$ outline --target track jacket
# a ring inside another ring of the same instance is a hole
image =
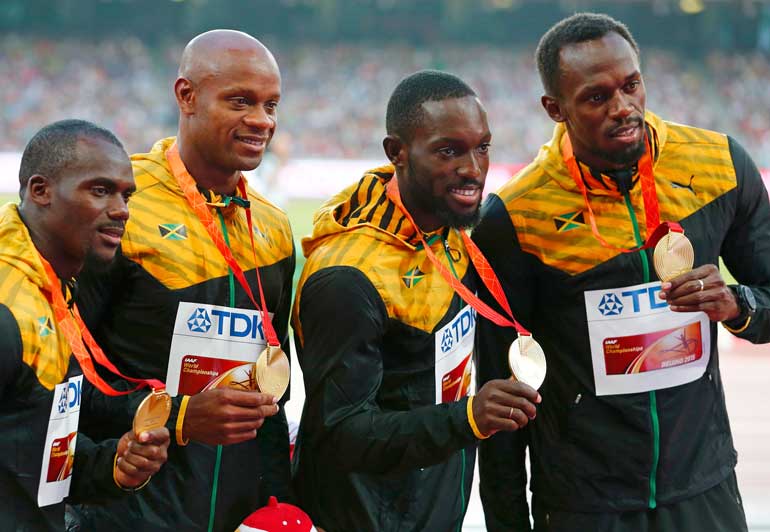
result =
[[[496,435],[483,443],[480,451],[481,493],[489,530],[529,530],[523,452],[529,438],[534,498],[546,508],[585,512],[608,512],[642,510],[687,499],[718,484],[733,472],[737,458],[732,441],[719,368],[716,325],[705,318],[700,342],[680,336],[692,355],[668,361],[675,366],[708,361],[687,383],[644,392],[597,394],[603,385],[594,372],[610,371],[613,356],[634,349],[639,337],[604,338],[605,360],[592,359],[591,326],[588,315],[617,325],[652,306],[658,312],[667,305],[654,297],[659,285],[652,265],[652,250],[627,253],[602,247],[592,234],[584,200],[563,161],[559,145],[566,129],[558,124],[552,141],[543,147],[535,160],[485,202],[480,223],[473,236],[500,278],[516,316],[545,349],[548,367],[536,420],[520,433]],[[654,140],[654,173],[661,220],[680,222],[695,251],[694,265],[717,264],[720,256],[738,281],[751,287],[759,307],[748,328],[738,335],[754,342],[770,342],[770,205],[758,171],[742,147],[724,135],[667,122],[648,112],[647,127]],[[583,166],[583,177],[601,235],[614,247],[634,248],[647,238],[641,188],[637,176],[630,175],[630,191],[624,192],[614,181]],[[515,334],[482,322],[479,331],[480,381],[511,375],[505,353]],[[665,365],[645,374],[652,379],[666,374]],[[682,313],[673,313],[668,319],[682,319]],[[657,321],[659,330],[668,324]]]
[[[94,443],[77,426],[68,428],[65,435],[49,431],[49,424],[54,425],[68,412],[81,411],[79,423],[83,424],[82,390],[89,385],[71,352],[67,339],[61,334],[52,307],[41,290],[49,284],[42,263],[15,204],[8,204],[0,209],[0,435],[0,529],[19,531],[64,531],[64,502],[39,506],[41,495],[52,488],[56,481],[70,476],[69,501],[100,501],[126,494],[117,488],[112,476],[117,439]],[[75,454],[73,465],[71,454],[73,437]],[[130,423],[123,427],[123,433],[130,427]]]
[[[385,184],[395,173],[391,165],[375,169],[328,201],[315,216],[313,235],[302,242],[307,261],[298,285],[293,317],[298,354],[305,381],[306,399],[294,456],[294,484],[300,506],[310,514],[314,522],[329,532],[459,531],[470,494],[475,455],[475,439],[466,415],[467,393],[470,382],[475,312],[460,299],[429,261],[412,226],[386,196]],[[472,267],[457,230],[440,229],[426,238],[435,253],[467,286],[474,287]]]
[[[229,276],[227,264],[188,203],[170,170],[164,154],[174,141],[173,137],[157,142],[150,153],[131,156],[137,187],[130,203],[130,216],[115,265],[107,272],[86,271],[81,277],[80,305],[84,318],[106,353],[125,375],[165,380],[177,308],[180,302],[200,303],[254,310],[253,305],[239,283]],[[215,473],[217,447],[191,442],[186,447],[176,443],[184,437],[176,428],[181,395],[173,399],[172,415],[167,426],[173,435],[167,464],[153,479],[151,486],[132,500],[103,507],[82,507],[83,528],[141,531],[170,530],[178,531],[207,530],[212,509],[212,492],[216,491],[213,530],[231,532],[272,494],[285,501],[289,490],[288,435],[284,411],[266,420],[255,440],[222,447],[219,474]],[[273,322],[284,351],[289,352],[287,331],[294,264],[293,240],[286,214],[249,189],[249,197],[254,227],[249,229],[243,208],[232,203],[224,208],[212,207],[215,220],[223,220],[233,255],[243,270],[258,301],[259,297],[248,231],[253,230],[261,278],[268,309],[274,314]],[[139,393],[124,401],[108,399],[105,408],[112,410],[112,417],[97,420],[96,424],[101,431],[113,434],[117,424],[131,418],[144,394]],[[215,201],[208,191],[201,192]]]

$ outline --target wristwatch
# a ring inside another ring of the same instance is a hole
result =
[[[752,291],[748,286],[742,285],[730,285],[729,287],[735,295],[740,312],[739,316],[731,320],[724,321],[723,324],[728,331],[735,333],[741,332],[747,328],[752,318],[756,311],[756,300]]]

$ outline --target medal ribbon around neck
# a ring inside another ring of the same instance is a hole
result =
[[[638,163],[638,167],[641,183],[647,233],[648,238],[644,245],[629,249],[617,247],[610,244],[602,237],[599,231],[594,213],[591,207],[587,192],[577,160],[574,154],[569,135],[565,132],[562,148],[563,159],[572,177],[583,196],[592,232],[594,236],[603,247],[620,251],[625,253],[634,252],[653,247],[669,231],[684,233],[681,225],[675,222],[660,223],[660,214],[657,196],[652,162],[651,149],[649,136],[645,132],[645,151]]]
[[[460,297],[480,314],[500,327],[514,327],[520,336],[531,336],[531,333],[516,321],[498,278],[482,253],[464,231],[459,231],[466,246],[471,260],[485,285],[495,299],[506,312],[510,319],[503,316],[490,307],[480,299],[456,278],[449,271],[439,260],[426,241],[424,235],[401,201],[398,183],[395,174],[386,186],[387,196],[396,206],[412,225],[419,236],[422,244],[430,261]]]
[[[47,288],[43,290],[47,298],[52,305],[55,317],[60,329],[64,335],[86,378],[103,393],[109,396],[120,396],[129,394],[147,386],[151,387],[155,393],[165,389],[165,383],[155,379],[141,379],[129,377],[122,374],[106,356],[93,338],[82,319],[78,310],[77,305],[73,305],[71,313],[64,299],[61,282],[48,261],[40,255],[49,283],[50,293]],[[94,361],[127,381],[137,384],[134,388],[122,391],[116,390],[100,377],[94,365]]]
[[[256,275],[261,305],[257,302],[241,268],[233,256],[231,251],[225,242],[223,235],[210,211],[205,198],[198,190],[196,182],[186,169],[178,151],[178,146],[175,141],[165,154],[177,183],[179,184],[190,206],[201,222],[224,259],[256,308],[261,314],[268,345],[274,347],[281,346],[268,314],[259,271],[253,234],[252,218],[250,208],[245,208]],[[247,198],[246,187],[242,175],[237,187],[242,197]]]

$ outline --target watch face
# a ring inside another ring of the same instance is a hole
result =
[[[740,293],[742,302],[745,304],[750,315],[755,313],[756,309],[756,300],[754,295],[752,291],[748,286],[740,285]]]

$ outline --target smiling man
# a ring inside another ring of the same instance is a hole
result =
[[[375,530],[382,532],[452,531],[460,529],[471,490],[477,440],[499,431],[518,430],[536,415],[537,392],[522,383],[491,381],[473,398],[469,398],[476,312],[456,294],[445,274],[473,290],[476,277],[460,232],[475,224],[488,168],[491,137],[484,108],[470,87],[453,75],[426,70],[405,78],[395,89],[387,106],[385,152],[391,164],[367,172],[360,181],[331,198],[316,215],[313,235],[302,242],[307,261],[298,285],[292,319],[305,383],[306,399],[295,451],[294,485],[300,504],[326,532]]]
[[[552,140],[542,148],[535,161],[488,199],[473,237],[499,276],[517,317],[543,346],[548,366],[538,418],[521,433],[495,435],[480,446],[481,491],[488,531],[530,531],[524,449],[530,447],[535,530],[545,532],[747,530],[734,470],[737,458],[731,437],[719,367],[716,326],[720,321],[728,332],[756,343],[770,342],[770,206],[759,173],[746,152],[729,136],[665,121],[646,109],[638,46],[625,25],[603,14],[577,14],[556,24],[542,38],[535,55],[545,91],[541,104],[557,125]],[[479,372],[481,381],[511,375],[504,353],[515,333],[483,322],[479,326]],[[738,281],[746,284],[727,286],[717,265],[720,256]],[[668,233],[653,252],[658,227]]]
[[[174,90],[179,112],[178,136],[159,140],[149,152],[131,157],[138,187],[117,262],[108,272],[87,271],[81,278],[81,298],[92,311],[85,317],[121,370],[129,376],[166,380],[175,396],[168,428],[174,432],[168,470],[156,476],[152,486],[134,499],[105,507],[83,506],[77,511],[84,530],[202,530],[231,531],[272,495],[284,501],[289,496],[289,448],[287,423],[277,397],[249,389],[215,388],[214,376],[232,367],[232,355],[256,357],[269,340],[289,351],[287,332],[294,265],[293,241],[286,214],[247,187],[242,172],[258,167],[275,130],[281,91],[281,75],[272,53],[256,39],[242,32],[217,29],[195,37],[184,49]],[[101,422],[98,429],[110,433],[142,397],[133,397],[126,401],[112,401],[114,416]],[[192,337],[198,343],[193,347],[183,347]]]
[[[131,418],[118,427],[117,438],[94,443],[79,426],[92,411],[90,383],[95,377],[74,353],[84,339],[71,325],[78,308],[71,306],[76,277],[88,256],[104,264],[114,258],[128,215],[127,202],[135,187],[129,160],[119,140],[108,131],[83,120],[65,120],[43,127],[29,142],[22,156],[20,172],[20,205],[9,204],[0,209],[0,397],[0,519],[5,530],[54,531],[65,529],[64,500],[97,502],[120,497],[146,483],[165,461],[170,433],[162,427],[134,435]]]

